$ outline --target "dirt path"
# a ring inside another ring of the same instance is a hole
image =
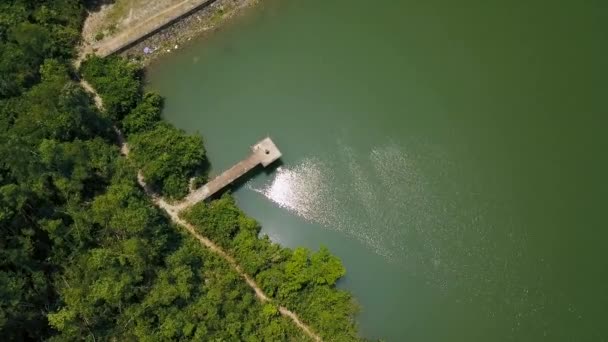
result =
[[[203,245],[219,255],[226,260],[245,281],[249,287],[253,289],[257,298],[262,302],[272,301],[269,298],[252,278],[244,272],[240,266],[233,257],[228,254],[222,249],[210,240],[197,232],[194,226],[180,218],[177,211],[171,211],[171,206],[165,208],[166,202],[160,198],[155,200],[155,203],[166,211],[174,222],[182,226]],[[302,322],[296,314],[285,307],[279,305],[278,309],[280,314],[291,319],[295,325],[299,327],[305,334],[316,341],[321,341],[320,337],[312,331],[312,329]],[[139,184],[142,184],[143,179],[141,179]]]
[[[141,171],[137,174],[138,182],[145,192],[159,208],[163,209],[169,216],[173,222],[183,227],[203,245],[226,260],[245,281],[249,287],[253,289],[256,296],[261,302],[267,302],[271,300],[251,277],[245,273],[235,259],[212,241],[199,233],[193,225],[180,218],[179,212],[197,203],[180,203],[177,205],[170,204],[152,190],[146,183]],[[317,342],[323,340],[307,325],[301,321],[297,314],[283,306],[279,306],[278,309],[281,315],[287,317],[308,336]],[[121,132],[117,130],[119,144],[121,153],[127,157],[129,153],[129,147],[124,137]]]
[[[80,79],[80,83],[83,88],[88,92],[92,94],[94,99],[95,104],[98,109],[101,110],[103,109],[103,105],[101,97],[98,94],[95,90],[88,82],[83,79]],[[125,145],[123,140],[123,144],[120,145]]]
[[[145,192],[157,206],[164,210],[169,216],[173,222],[183,227],[204,246],[220,256],[228,262],[254,292],[257,298],[262,302],[267,302],[271,300],[251,277],[245,273],[237,261],[220,247],[210,240],[197,232],[194,226],[179,217],[179,212],[197,203],[179,203],[175,205],[170,204],[152,190],[146,183],[142,173],[139,171],[137,176],[138,182]],[[279,306],[278,309],[281,315],[288,318],[309,337],[316,341],[322,341],[321,337],[317,334],[297,316],[297,314],[283,306]],[[103,110],[103,102],[100,96],[90,84],[81,78],[80,83],[82,87],[93,95],[96,107],[100,110]],[[127,142],[122,133],[116,128],[121,154],[128,158],[130,150]],[[86,48],[82,48],[80,55],[74,63],[78,65],[83,58],[86,52]]]

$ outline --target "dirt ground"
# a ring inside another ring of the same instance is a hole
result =
[[[191,7],[206,1],[196,0],[99,0],[102,4],[91,10],[83,28],[82,57],[95,50],[98,54],[105,55],[104,51],[112,51],[115,47],[132,38],[137,38],[156,22],[162,22],[164,17],[170,16],[182,8]],[[135,43],[124,49],[121,53],[145,65],[160,56],[171,52],[196,37],[213,31],[226,21],[242,13],[248,8],[259,4],[260,0],[215,0],[159,30],[144,39],[140,39]],[[144,55],[144,47],[151,52]]]
[[[115,1],[108,1],[104,4],[94,11],[89,12],[89,16],[85,22],[82,33],[86,44],[90,45],[116,35],[120,33],[134,23],[141,21],[153,16],[159,12],[164,10],[183,1],[184,0],[117,0]],[[98,34],[103,34],[103,38],[95,39]]]

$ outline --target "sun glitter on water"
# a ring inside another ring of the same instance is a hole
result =
[[[271,181],[258,188],[251,188],[276,204],[311,222],[319,224],[326,228],[346,233],[363,243],[378,254],[391,258],[402,251],[403,246],[394,246],[394,240],[402,235],[394,221],[400,221],[392,216],[399,215],[399,210],[390,210],[381,200],[388,189],[382,189],[376,177],[383,176],[370,167],[370,159],[358,160],[351,148],[344,144],[340,144],[340,153],[331,160],[323,161],[316,158],[307,158],[293,166],[283,166],[277,169]],[[393,165],[402,171],[404,165]],[[340,172],[344,165],[348,167]]]
[[[419,156],[408,155],[406,146],[391,144],[371,148],[365,153],[360,153],[347,144],[338,143],[338,154],[324,160],[317,158],[309,158],[278,168],[270,180],[258,188],[250,184],[249,188],[259,193],[277,205],[308,221],[345,234],[357,240],[375,253],[407,269],[410,274],[423,276],[426,281],[444,290],[449,286],[470,286],[481,281],[485,274],[476,270],[497,269],[500,260],[477,257],[486,254],[488,246],[484,243],[488,228],[479,228],[472,237],[465,238],[464,232],[470,229],[470,217],[483,221],[485,208],[477,208],[475,212],[461,213],[457,204],[442,201],[442,193],[430,182],[421,165],[426,161]],[[427,148],[425,156],[435,163],[449,163],[440,151]],[[446,257],[465,253],[466,263],[457,258]],[[459,246],[468,246],[465,251]],[[463,192],[470,195],[474,192]]]
[[[263,195],[281,207],[287,209],[308,220],[320,223],[329,223],[326,219],[326,214],[333,208],[324,196],[327,191],[327,184],[331,181],[326,169],[322,171],[319,160],[307,159],[295,167],[279,167],[276,171],[275,176],[270,184],[260,189],[253,188],[253,190]]]

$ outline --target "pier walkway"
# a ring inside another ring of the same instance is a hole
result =
[[[180,211],[188,207],[213,195],[260,164],[264,167],[266,167],[281,157],[281,152],[270,138],[267,137],[251,147],[252,152],[248,157],[233,166],[200,188],[193,191],[181,202],[175,206],[176,211]]]

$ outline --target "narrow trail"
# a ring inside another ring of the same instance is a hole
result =
[[[175,204],[171,204],[152,190],[148,184],[147,185],[140,170],[137,175],[137,179],[139,184],[147,195],[152,199],[153,203],[166,212],[173,222],[183,227],[204,246],[221,257],[228,262],[254,292],[257,298],[262,302],[272,301],[263,291],[255,281],[247,274],[243,270],[236,260],[211,240],[197,232],[196,228],[191,224],[180,218],[179,212],[188,208],[195,204],[186,200]],[[316,341],[322,341],[321,337],[299,318],[297,314],[283,306],[279,306],[278,309],[281,315],[288,318],[309,337]],[[103,110],[103,102],[101,98],[94,88],[85,80],[81,78],[79,81],[82,87],[93,95],[95,104],[99,110]],[[121,131],[115,127],[121,154],[128,158],[130,150],[125,138]],[[79,66],[84,57],[85,50],[83,49],[74,64]]]
[[[257,298],[262,302],[272,301],[263,291],[255,281],[247,274],[243,270],[234,258],[211,240],[197,232],[196,228],[191,224],[182,219],[179,215],[180,212],[197,203],[187,203],[181,202],[176,205],[169,204],[164,198],[155,193],[145,181],[143,174],[139,171],[137,177],[138,182],[145,192],[159,208],[163,209],[169,216],[173,222],[183,227],[195,238],[203,245],[227,261],[233,268],[245,281],[250,288],[252,288]],[[292,311],[280,305],[278,309],[281,315],[286,316],[308,336],[316,341],[322,341],[322,339]],[[128,158],[129,150],[128,144],[120,131],[116,128],[121,154]]]
[[[95,90],[88,82],[81,78],[80,80],[80,84],[85,90],[93,95],[94,101],[96,106],[99,110],[103,110],[103,103],[101,98]],[[122,150],[122,146],[125,145],[124,139],[120,133],[119,135],[119,139],[121,138],[124,140],[120,141],[119,140],[121,147],[121,152]]]

